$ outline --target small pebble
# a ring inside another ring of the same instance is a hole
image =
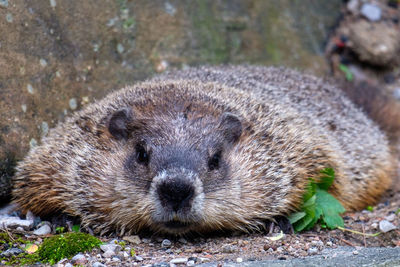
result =
[[[353,253],[353,255],[358,255],[360,253],[356,250],[354,250]]]
[[[359,1],[357,0],[350,0],[347,4],[347,9],[354,14],[357,14],[359,6]]]
[[[131,236],[125,236],[122,238],[123,240],[131,243],[137,245],[141,243],[141,240],[139,236],[135,235]]]
[[[232,253],[236,251],[236,247],[232,245],[227,244],[227,245],[222,246],[221,251],[224,253]]]
[[[18,248],[11,248],[9,249],[8,249],[0,254],[0,257],[7,257],[7,258],[9,257],[18,255],[24,252],[24,251]]]
[[[393,92],[393,95],[396,100],[400,100],[400,88],[395,88]]]
[[[372,223],[371,226],[371,228],[377,229],[378,227],[378,223]]]
[[[32,148],[33,148],[37,146],[38,145],[38,141],[37,143],[36,139],[32,138],[29,143],[31,149]]]
[[[360,10],[362,15],[366,17],[368,20],[373,21],[378,21],[381,19],[381,15],[382,11],[381,10],[377,5],[368,3],[366,3],[362,5],[361,10]]]
[[[13,22],[13,17],[11,13],[7,13],[6,16],[6,21],[10,23]]]
[[[33,234],[38,235],[46,235],[51,233],[51,227],[49,225],[45,224],[43,225],[39,228],[34,231],[33,230]]]
[[[33,220],[22,220],[18,217],[7,217],[3,218],[0,218],[0,229],[9,228],[14,228],[21,227],[27,230],[29,230],[33,225]]]
[[[318,248],[314,247],[312,247],[307,250],[308,254],[312,255],[316,255],[314,254],[318,253]]]
[[[34,94],[34,90],[32,85],[31,84],[27,84],[27,87],[28,93],[33,94]]]
[[[117,46],[117,51],[120,55],[121,54],[124,52],[124,48],[122,44],[118,43]]]
[[[166,13],[172,16],[174,16],[177,10],[176,9],[171,3],[167,2],[166,1],[164,5]]]
[[[134,259],[135,261],[140,262],[144,260],[143,257],[136,255],[135,254]]]
[[[393,213],[389,215],[384,218],[390,222],[394,221],[396,217],[396,214]]]
[[[73,267],[73,264],[69,263],[67,263],[63,266],[66,267]]]
[[[71,98],[69,101],[69,105],[72,110],[75,110],[77,107],[77,100],[75,98]]]
[[[170,262],[170,264],[186,264],[188,262],[188,258],[174,258],[176,259],[172,259]]]
[[[166,239],[165,238],[162,242],[161,247],[166,248],[171,247],[172,244],[170,240]]]
[[[328,246],[332,246],[333,244],[331,241],[327,241],[326,244]]]
[[[42,67],[46,67],[47,65],[47,61],[45,59],[41,58],[40,60],[40,64]]]
[[[195,266],[195,261],[193,260],[189,260],[186,264],[186,266]]]
[[[112,256],[112,261],[115,262],[119,262],[122,260],[118,257],[114,256],[113,258]]]
[[[27,110],[27,105],[26,104],[22,104],[21,107],[22,111],[25,113]]]
[[[239,257],[236,259],[237,264],[238,263],[242,263],[243,261],[243,259]]]
[[[99,262],[94,262],[96,263],[93,263],[92,267],[105,267],[107,266]]]
[[[48,123],[44,121],[41,123],[42,136],[46,136],[48,132],[49,128]]]
[[[55,6],[56,8],[56,0],[50,0],[50,6],[54,8]]]
[[[80,253],[76,255],[71,259],[72,264],[75,265],[84,265],[88,262],[87,258],[82,254]]]
[[[116,255],[115,251],[109,250],[103,253],[103,257],[108,258],[110,258]]]
[[[379,222],[379,227],[380,231],[382,231],[384,233],[388,232],[397,228],[397,227],[387,220],[383,220]]]
[[[8,0],[0,0],[0,6],[7,7],[8,7]]]

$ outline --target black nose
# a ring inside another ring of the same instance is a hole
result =
[[[191,200],[193,199],[194,191],[193,185],[189,181],[173,179],[174,180],[167,180],[163,182],[158,186],[157,191],[160,200],[163,206],[171,209],[176,212],[185,208],[189,208],[191,204]]]

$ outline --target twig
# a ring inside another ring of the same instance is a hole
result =
[[[363,238],[364,243],[364,247],[367,247],[366,242],[365,229],[364,224],[362,224]]]
[[[348,241],[341,238],[339,238],[340,240],[348,245],[355,247],[356,247],[354,244]]]
[[[381,234],[381,232],[376,233],[374,234],[370,234],[364,233],[354,230],[348,229],[338,226],[338,230],[339,229],[343,231],[347,231],[350,232],[354,234],[363,235],[365,237],[375,237]]]

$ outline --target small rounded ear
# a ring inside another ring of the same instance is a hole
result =
[[[112,136],[114,136],[117,140],[126,139],[128,138],[129,134],[128,124],[133,120],[133,113],[131,109],[126,107],[119,110],[113,113],[110,118],[108,124],[108,130]]]
[[[234,114],[227,112],[226,112],[221,116],[219,128],[220,127],[221,128],[226,139],[229,143],[233,143],[237,142],[240,137],[242,133],[242,124],[239,118],[239,117]]]

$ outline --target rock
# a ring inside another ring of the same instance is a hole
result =
[[[347,8],[351,13],[356,14],[359,12],[359,1],[357,0],[350,0],[347,4]]]
[[[309,255],[314,255],[318,253],[318,248],[314,247],[310,247],[307,251]]]
[[[369,20],[375,22],[375,21],[379,21],[381,18],[381,13],[382,13],[381,9],[377,5],[368,3],[364,3],[362,6],[360,11],[362,15],[368,19]]]
[[[115,251],[109,250],[107,250],[107,251],[103,253],[103,257],[108,258],[110,258],[116,255]]]
[[[397,216],[395,216],[397,215],[393,213],[385,217],[386,220],[390,222],[394,221]]]
[[[52,231],[50,226],[46,224],[43,225],[39,228],[34,231],[33,230],[33,234],[38,235],[46,235],[51,233],[51,231]]]
[[[0,219],[0,229],[13,228],[21,227],[25,229],[25,230],[29,230],[33,225],[33,221],[31,220],[23,220],[18,217],[3,217],[1,218]]]
[[[5,257],[9,258],[9,257],[18,255],[24,252],[24,251],[18,248],[12,248],[8,249],[0,254],[0,259],[1,257]]]
[[[171,264],[186,264],[188,262],[188,258],[175,258],[171,260],[170,263]]]
[[[397,227],[387,220],[383,220],[379,222],[379,227],[380,231],[382,231],[384,233],[391,231],[397,228]]]
[[[373,23],[363,20],[359,20],[349,25],[349,46],[358,56],[360,60],[364,61],[377,66],[386,66],[395,63],[400,47],[400,32],[395,27],[391,27],[382,22],[377,23]]]
[[[243,261],[243,259],[239,257],[237,258],[236,259],[237,264],[238,263],[242,263]]]
[[[115,253],[115,254],[122,250],[121,246],[120,246],[116,244],[104,244],[100,246],[100,249],[104,252],[111,251]]]
[[[186,266],[195,266],[195,261],[193,260],[189,260],[186,264]]]
[[[92,267],[105,267],[107,266],[99,262],[94,262],[96,263],[93,263]]]
[[[80,253],[76,255],[71,259],[72,264],[75,265],[84,265],[88,262],[87,258],[82,254]]]
[[[396,100],[400,101],[400,87],[396,88],[393,90],[393,95]]]
[[[66,267],[73,267],[73,264],[69,263],[67,263],[63,266]]]
[[[136,255],[135,254],[134,259],[135,261],[140,262],[144,260],[143,257]]]
[[[141,240],[139,236],[135,235],[131,236],[125,236],[122,238],[123,240],[131,243],[137,245],[141,243]]]
[[[170,240],[166,239],[164,239],[161,244],[161,247],[166,248],[172,247],[171,246],[172,244]]]
[[[221,251],[224,253],[234,253],[236,251],[237,247],[233,245],[225,244],[227,245],[223,245],[221,248]]]

